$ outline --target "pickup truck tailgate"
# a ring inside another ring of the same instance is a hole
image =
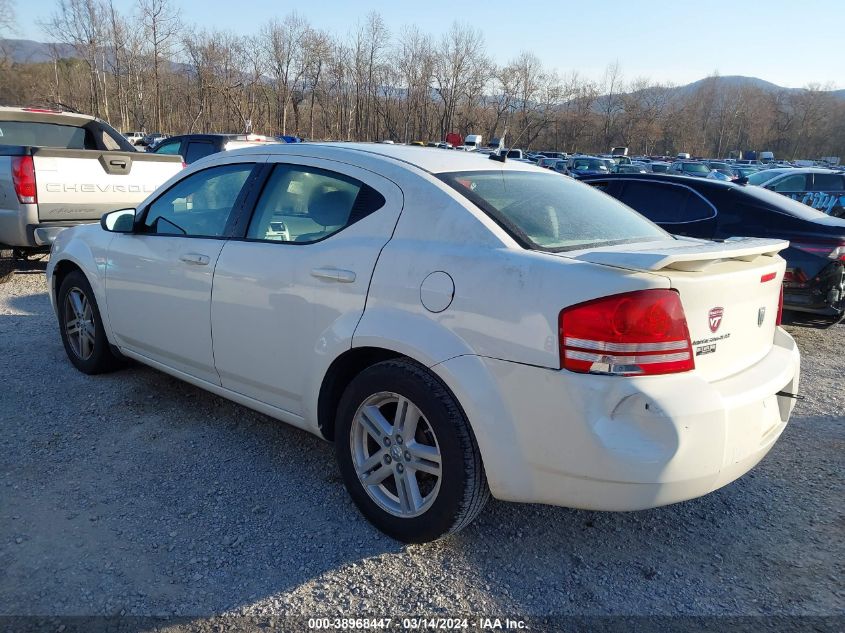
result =
[[[136,152],[56,149],[52,148],[40,148],[32,150],[36,179],[39,221],[97,220],[106,212],[117,209],[134,207],[143,200],[161,184],[183,168],[180,156],[165,156]]]

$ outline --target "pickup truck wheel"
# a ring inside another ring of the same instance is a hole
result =
[[[86,277],[79,270],[68,274],[63,281],[59,290],[57,304],[61,337],[68,357],[75,367],[86,374],[99,374],[117,369],[120,365],[118,358],[113,354],[102,325],[101,317],[90,285]]]
[[[344,393],[339,404],[335,442],[336,457],[347,490],[362,513],[380,530],[403,542],[422,543],[464,528],[479,514],[490,495],[479,450],[470,426],[453,395],[436,377],[423,367],[408,361],[392,360],[373,365],[354,378]]]
[[[0,282],[4,281],[15,269],[15,264],[13,250],[5,248],[0,248]]]

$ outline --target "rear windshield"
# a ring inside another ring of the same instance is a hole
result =
[[[96,145],[92,136],[85,128],[67,125],[19,121],[0,121],[0,144],[75,149],[95,149]]]
[[[480,171],[440,174],[440,178],[487,213],[526,248],[551,251],[573,250],[590,246],[637,242],[669,238],[669,234],[617,200],[589,186],[558,174],[515,171]]]
[[[752,197],[775,207],[781,212],[801,219],[815,221],[829,217],[824,213],[782,194],[771,191],[767,189],[756,186],[744,186],[741,191]]]
[[[578,170],[607,170],[607,165],[602,161],[598,159],[576,159],[573,163],[573,169]]]
[[[693,173],[707,173],[711,170],[705,165],[700,163],[683,163],[682,166],[683,171]]]
[[[785,172],[784,170],[764,170],[748,175],[748,183],[755,185],[760,185]]]

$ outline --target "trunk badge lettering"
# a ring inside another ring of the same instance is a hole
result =
[[[758,315],[757,320],[758,327],[761,327],[764,321],[765,317],[766,308],[764,307],[760,307],[758,311]]]
[[[715,333],[719,328],[721,324],[724,311],[722,307],[714,307],[709,311],[708,315],[709,327],[711,332]]]

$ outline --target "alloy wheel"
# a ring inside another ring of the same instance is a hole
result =
[[[365,491],[378,506],[392,515],[404,518],[416,517],[428,510],[437,498],[442,478],[442,459],[440,449],[432,427],[416,405],[407,398],[392,392],[380,392],[369,397],[360,405],[353,419],[350,436],[350,446],[354,469]]]
[[[64,303],[64,311],[65,331],[69,345],[76,356],[82,360],[88,360],[92,355],[94,351],[96,329],[94,318],[93,308],[84,291],[77,287],[72,287],[67,294]]]

